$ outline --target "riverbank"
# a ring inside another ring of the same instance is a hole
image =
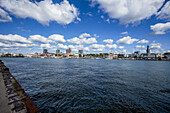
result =
[[[0,112],[5,113],[9,113],[13,112],[17,113],[39,113],[40,111],[36,106],[25,92],[24,90],[14,77],[9,71],[9,70],[0,59],[0,104]]]

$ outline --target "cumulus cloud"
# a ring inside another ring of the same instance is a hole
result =
[[[128,32],[123,32],[120,34],[128,34]]]
[[[142,43],[140,44],[149,43],[149,40],[147,40],[143,39],[137,42],[138,43]]]
[[[31,35],[28,40],[36,43],[55,43],[55,41],[50,40],[47,38],[43,36],[39,35]]]
[[[155,53],[161,53],[163,50],[161,46],[163,45],[160,43],[159,43],[154,42],[150,44],[151,51]]]
[[[136,45],[136,48],[140,49],[141,48],[145,48],[144,44],[143,46],[141,45]]]
[[[132,44],[136,41],[137,41],[139,40],[134,38],[133,40],[130,36],[126,36],[128,37],[123,37],[123,38],[118,40],[116,43],[119,44]]]
[[[157,14],[157,10],[160,8],[164,1],[162,0],[132,0],[121,0],[123,1],[117,0],[91,0],[93,5],[99,4],[99,8],[103,10],[106,13],[108,13],[109,17],[113,19],[119,19],[120,23],[122,24],[126,24],[133,23],[131,24],[138,22],[138,24],[141,20],[148,19],[153,15]]]
[[[89,38],[85,40],[84,43],[86,44],[90,44],[97,43],[97,42],[96,38]]]
[[[84,33],[79,36],[80,39],[84,38],[91,37],[91,35],[87,33]]]
[[[7,22],[12,21],[12,19],[7,12],[0,8],[0,22]]]
[[[84,51],[89,52],[90,50],[90,48],[88,47],[84,47]]]
[[[81,44],[81,40],[79,38],[75,37],[71,39],[66,40],[68,41],[67,42],[75,44]]]
[[[124,46],[119,46],[119,49],[124,49]]]
[[[47,49],[51,48],[51,45],[49,44],[42,44],[41,43],[40,48]]]
[[[166,22],[168,23],[158,23],[154,25],[152,25],[150,26],[151,30],[155,31],[151,34],[155,35],[159,35],[166,34],[166,32],[170,31],[170,22]]]
[[[105,40],[102,41],[109,44],[111,44],[113,43],[113,40],[111,39],[107,39]]]
[[[96,38],[87,38],[89,39],[85,38],[79,38],[75,37],[71,39],[68,39],[67,42],[74,44],[90,44],[97,43],[97,42]]]
[[[67,41],[65,40],[63,35],[55,34],[51,35],[47,38],[54,41],[56,42],[63,43],[64,43]]]
[[[90,45],[91,50],[94,51],[104,51],[105,50],[105,46],[100,44],[94,44]]]
[[[71,51],[78,52],[78,50],[82,50],[84,48],[83,45],[76,45],[72,46],[74,45],[69,45],[68,48],[71,48]]]
[[[21,36],[16,34],[15,35],[9,34],[7,35],[0,35],[0,41],[3,42],[9,43],[10,42],[24,43],[33,43],[31,41],[27,40],[27,38]]]
[[[67,49],[68,48],[67,45],[59,44],[57,46],[58,49]]]
[[[26,43],[28,44],[24,43],[12,43],[8,44],[0,42],[0,47],[7,48],[15,47],[20,48],[26,48],[35,47],[39,45],[34,44],[30,44]]]
[[[96,38],[98,38],[100,37],[96,34],[92,35]]]
[[[60,24],[68,24],[72,22],[76,19],[80,21],[80,18],[78,18],[79,13],[77,8],[72,4],[68,4],[70,3],[66,0],[64,0],[60,3],[58,3],[54,4],[52,0],[46,0],[34,3],[29,0],[1,0],[0,3],[0,7],[1,7],[5,9],[9,12],[17,17],[22,18],[31,18],[36,20],[40,23],[44,25],[49,25],[50,20],[51,21],[55,21]]]
[[[118,46],[115,44],[106,44],[106,46],[104,47],[111,49],[116,49]]]

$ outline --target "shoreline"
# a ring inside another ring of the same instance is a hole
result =
[[[15,113],[19,112],[20,113],[40,113],[40,111],[33,102],[30,98],[26,93],[25,91],[18,82],[13,75],[9,72],[9,67],[8,69],[0,59],[0,73],[1,87],[0,85],[1,91],[0,95],[3,95],[4,99],[2,100],[0,100],[2,104],[4,100],[4,104],[1,105],[0,107],[0,112],[7,113],[15,112]],[[3,88],[4,86],[4,90]],[[5,94],[5,98],[4,96]],[[4,106],[6,107],[3,107]]]
[[[135,59],[131,58],[121,58],[113,59],[101,58],[97,57],[87,58],[82,57],[84,58],[79,58],[65,57],[42,57],[44,58],[38,57],[0,57],[1,58],[34,58],[47,59],[86,59],[99,60],[129,60],[134,61],[132,60],[137,61],[170,61],[170,59],[160,59],[162,60],[154,59],[139,59],[133,58]]]

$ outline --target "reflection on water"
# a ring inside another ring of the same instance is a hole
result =
[[[125,61],[105,60],[71,59],[54,59],[22,58],[2,58],[6,66],[9,67],[11,72],[16,78],[31,98],[42,111],[43,112],[136,112],[134,111],[143,112],[170,112],[170,62],[156,61]]]

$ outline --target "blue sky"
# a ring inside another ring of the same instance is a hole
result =
[[[99,53],[103,52],[124,53],[131,53],[138,50],[144,53],[147,45],[150,45],[151,51],[157,53],[170,52],[170,12],[170,1],[168,0],[122,0],[123,1],[117,0],[71,0],[36,0],[0,0],[0,52],[3,53],[9,52],[12,53],[33,53],[37,52],[42,53],[43,48],[47,48],[49,52],[55,52],[56,49],[60,49],[64,53],[66,48],[71,48],[75,54],[79,49],[83,49],[85,53]]]

